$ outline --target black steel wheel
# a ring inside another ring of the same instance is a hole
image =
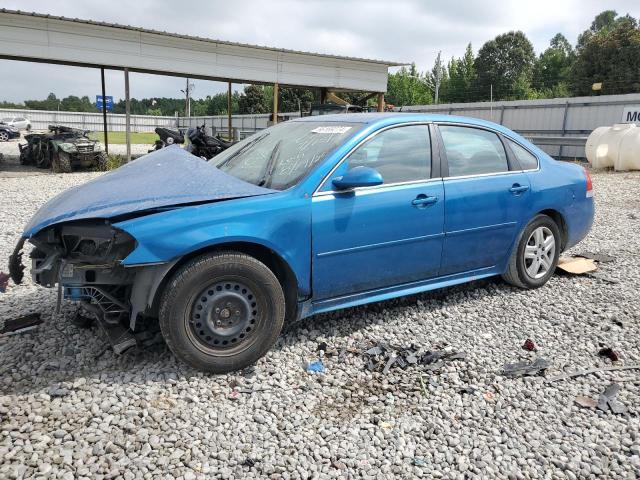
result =
[[[249,255],[233,252],[217,252],[193,259],[178,270],[164,289],[160,303],[160,327],[167,343],[176,356],[194,368],[211,373],[223,373],[243,368],[252,364],[265,354],[277,339],[284,321],[285,309],[284,293],[278,280],[268,267]]]

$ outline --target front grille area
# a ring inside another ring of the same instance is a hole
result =
[[[94,148],[94,146],[92,145],[77,145],[77,149],[79,153],[89,153],[93,152]]]

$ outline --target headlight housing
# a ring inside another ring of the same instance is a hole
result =
[[[59,144],[59,148],[63,151],[67,153],[74,153],[77,151],[77,147],[73,144],[64,142],[66,143],[63,143]]]

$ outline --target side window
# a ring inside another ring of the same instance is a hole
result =
[[[450,177],[496,173],[509,171],[506,154],[502,143],[496,134],[488,131],[471,127],[439,125],[448,162]]]
[[[510,147],[513,153],[517,159],[520,165],[523,170],[534,170],[538,168],[538,161],[536,157],[524,148],[518,144],[510,140],[507,140]]]
[[[430,178],[431,170],[431,146],[429,130],[427,125],[412,125],[388,129],[376,135],[351,154],[347,160],[349,170],[358,166],[367,166],[375,169],[381,174],[385,184],[412,181]]]

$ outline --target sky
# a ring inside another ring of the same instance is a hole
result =
[[[574,45],[578,36],[601,10],[613,9],[620,13],[640,17],[640,0],[539,0],[532,2],[521,0],[496,1],[462,0],[434,1],[420,0],[236,0],[232,2],[215,0],[192,0],[185,2],[170,0],[112,0],[108,2],[91,0],[50,0],[10,1],[0,0],[0,8],[28,11],[121,24],[230,41],[322,53],[416,63],[419,70],[430,70],[439,51],[445,60],[462,55],[469,41],[476,53],[484,42],[510,30],[522,30],[532,42],[537,53],[542,52],[556,33],[562,32]],[[43,99],[52,91],[60,98],[71,94],[93,98],[100,90],[100,70],[0,60],[0,100],[20,102],[26,99]],[[130,78],[131,96],[136,98],[181,97],[186,79],[131,73]],[[123,73],[106,72],[107,93],[117,99],[124,97]],[[196,80],[193,96],[199,98],[227,90],[224,83]]]

